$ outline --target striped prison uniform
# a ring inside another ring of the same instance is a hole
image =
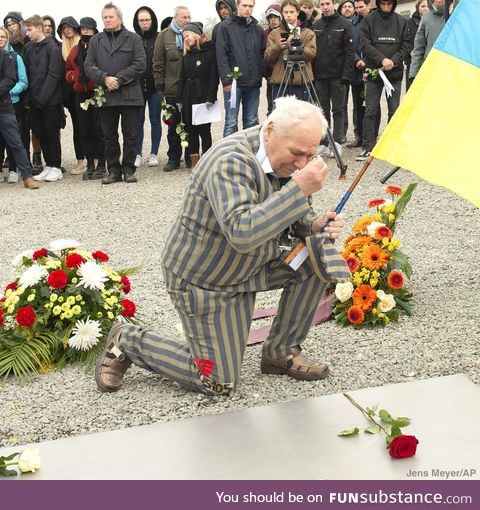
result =
[[[328,234],[311,235],[310,224],[314,217],[309,202],[293,179],[283,186],[273,173],[266,174],[256,157],[260,144],[260,128],[256,126],[230,136],[218,142],[202,157],[190,179],[179,215],[170,232],[162,257],[166,287],[181,319],[187,342],[183,342],[131,325],[127,325],[120,339],[120,346],[135,364],[156,373],[170,377],[186,387],[210,394],[227,394],[237,385],[254,309],[256,292],[283,288],[277,315],[262,350],[267,356],[278,359],[298,350],[308,334],[316,307],[329,281],[346,281],[350,274],[345,262],[328,238]],[[280,242],[285,230],[290,228],[301,237],[308,236],[309,258],[296,271],[284,262]]]

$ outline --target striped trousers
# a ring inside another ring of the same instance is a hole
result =
[[[171,274],[165,274],[166,286],[173,303],[181,319],[186,338],[186,343],[165,336],[161,334],[132,325],[125,327],[120,339],[120,347],[136,365],[174,380],[187,388],[209,394],[228,394],[238,383],[242,361],[248,338],[257,291],[283,289],[278,308],[270,333],[263,346],[263,353],[272,358],[282,358],[295,351],[304,341],[309,331],[315,311],[327,284],[316,276],[308,258],[296,272],[279,259],[268,264],[264,268],[267,286],[247,292],[225,291],[221,289],[209,290],[195,286]]]

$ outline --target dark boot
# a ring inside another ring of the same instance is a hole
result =
[[[102,179],[102,184],[106,185],[118,182],[122,182],[122,174],[120,170],[118,169],[111,169],[109,175]]]
[[[95,169],[94,163],[94,159],[92,158],[87,157],[87,161],[86,170],[82,178],[84,180],[91,180]]]
[[[106,172],[105,163],[105,159],[99,158],[98,161],[97,165],[92,175],[92,179],[101,179],[105,176]]]
[[[136,176],[135,175],[135,169],[129,168],[124,168],[123,170],[123,174],[124,182],[127,183],[136,183],[138,180]]]
[[[43,170],[43,166],[42,161],[41,152],[34,152],[33,155],[33,163],[32,165],[33,169],[32,174],[35,175],[39,175]]]
[[[198,154],[192,154],[190,155],[191,159],[191,169],[194,169],[198,162],[200,158],[200,155]]]

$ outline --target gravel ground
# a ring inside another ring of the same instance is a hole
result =
[[[259,370],[260,346],[247,347],[239,386],[229,398],[211,398],[185,390],[168,380],[134,367],[126,375],[124,389],[116,394],[100,394],[96,389],[92,374],[77,366],[36,377],[32,383],[22,385],[10,380],[0,387],[0,447],[204,415],[369,387],[460,373],[465,373],[475,384],[480,384],[479,353],[480,329],[479,324],[480,266],[477,260],[480,226],[480,212],[473,205],[444,189],[421,182],[396,231],[414,264],[414,315],[384,329],[344,329],[332,321],[312,329],[305,346],[308,355],[329,362],[332,376],[321,382],[298,382],[286,377],[261,375]],[[166,293],[160,267],[160,257],[165,237],[179,207],[190,172],[184,169],[170,173],[144,166],[139,171],[139,184],[102,186],[99,182],[81,182],[81,176],[68,176],[61,182],[44,184],[35,193],[14,185],[0,184],[0,227],[2,234],[0,253],[0,287],[11,281],[10,260],[23,249],[43,246],[55,238],[75,238],[87,249],[99,249],[109,252],[113,267],[142,266],[142,270],[132,278],[132,297],[139,305],[146,324],[177,336],[176,325],[179,321]],[[382,196],[383,186],[378,181],[392,166],[375,161],[346,207],[348,227],[365,212],[368,199]],[[328,187],[314,198],[318,212],[338,201],[361,166],[353,160],[358,150],[344,149],[344,159],[349,166],[347,182],[337,180],[338,171],[332,162]],[[62,135],[65,165],[69,168],[75,163],[69,125]],[[390,182],[402,186],[419,179],[402,169]],[[278,292],[259,295],[257,306],[276,306]],[[166,137],[164,132],[160,152],[161,164],[166,163]],[[220,139],[222,124],[215,124],[214,139]]]

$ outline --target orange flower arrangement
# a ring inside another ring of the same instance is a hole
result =
[[[398,321],[401,311],[412,316],[412,310],[408,302],[412,296],[405,279],[410,279],[413,273],[408,257],[399,248],[401,244],[399,240],[394,238],[396,223],[414,191],[416,184],[410,184],[404,193],[398,186],[389,186],[385,189],[390,196],[388,201],[380,198],[369,201],[368,206],[377,209],[373,214],[362,216],[352,227],[353,234],[345,239],[342,255],[349,267],[351,275],[348,282],[337,284],[335,288],[336,302],[334,312],[335,319],[344,326],[362,327],[366,324],[384,326],[393,321]]]
[[[361,259],[362,264],[367,268],[372,270],[377,269],[383,268],[387,264],[389,260],[389,254],[378,245],[373,243],[366,245],[363,249]]]
[[[366,311],[370,310],[372,308],[372,304],[376,301],[377,297],[376,293],[370,285],[363,284],[358,287],[354,291],[352,295],[353,304],[361,309],[361,310]]]

